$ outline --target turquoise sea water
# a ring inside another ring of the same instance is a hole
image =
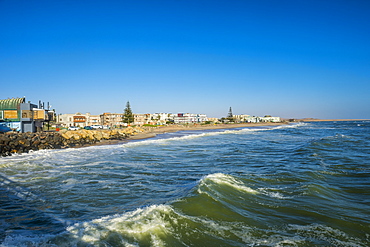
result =
[[[185,131],[160,135],[155,138],[116,145],[59,150],[47,150],[0,159],[0,246],[370,246],[370,121],[346,122],[298,123],[284,126],[204,131]]]

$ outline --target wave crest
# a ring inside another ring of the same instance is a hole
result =
[[[198,191],[200,193],[204,193],[205,189],[205,188],[210,189],[215,189],[211,187],[215,186],[213,185],[224,186],[239,191],[253,194],[257,194],[259,192],[247,186],[241,181],[230,175],[228,175],[221,173],[217,173],[215,174],[211,174],[203,178],[199,186]]]

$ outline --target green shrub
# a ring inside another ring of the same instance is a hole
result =
[[[157,127],[158,125],[144,124],[143,127]]]

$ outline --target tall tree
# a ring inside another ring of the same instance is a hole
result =
[[[230,106],[229,110],[227,118],[233,119],[231,118],[233,118],[232,109]]]
[[[134,122],[134,116],[131,109],[129,101],[127,101],[126,108],[125,107],[122,120],[125,124],[126,123],[129,125]]]
[[[234,118],[232,113],[232,109],[230,106],[229,111],[229,112],[227,116],[227,120],[231,121],[229,122],[234,122]]]

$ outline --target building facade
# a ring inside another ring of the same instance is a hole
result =
[[[280,117],[276,117],[266,116],[264,117],[260,117],[259,120],[260,118],[260,122],[271,122],[276,123],[281,122],[281,118]]]
[[[134,125],[136,125],[141,126],[145,124],[149,124],[151,119],[151,114],[134,114]]]
[[[199,114],[183,113],[179,113],[177,114],[173,114],[171,115],[172,119],[175,124],[184,124],[199,123],[203,123],[209,120],[205,114]]]
[[[123,113],[104,113],[100,115],[101,119],[101,125],[108,126],[111,128],[118,128],[124,126],[125,126],[122,120],[123,118]]]
[[[79,127],[83,127],[87,126],[87,118],[86,114],[78,113],[74,113],[76,114],[61,114],[57,116],[57,124],[61,126],[61,127],[65,127],[67,128],[73,126]]]
[[[71,126],[74,126],[82,128],[86,126],[97,125],[101,125],[101,115],[92,115],[89,113],[84,114],[77,112],[78,113],[70,114],[59,114],[57,117],[57,123],[60,127],[64,127],[67,128]]]
[[[25,96],[22,98],[14,98],[10,99],[0,100],[0,122],[5,122],[7,126],[16,131],[25,132],[32,132],[41,131],[45,122],[53,121],[54,112],[44,108],[44,104],[39,103],[39,105],[33,104],[30,102],[26,102]]]
[[[87,117],[88,117],[87,121],[87,125],[89,126],[94,125],[101,125],[101,116],[99,115],[91,115],[90,113],[86,113]]]
[[[268,122],[281,122],[281,121],[280,117],[270,117],[272,116],[259,117],[247,115],[234,115],[233,117],[235,120],[235,122],[243,123],[251,123]]]

